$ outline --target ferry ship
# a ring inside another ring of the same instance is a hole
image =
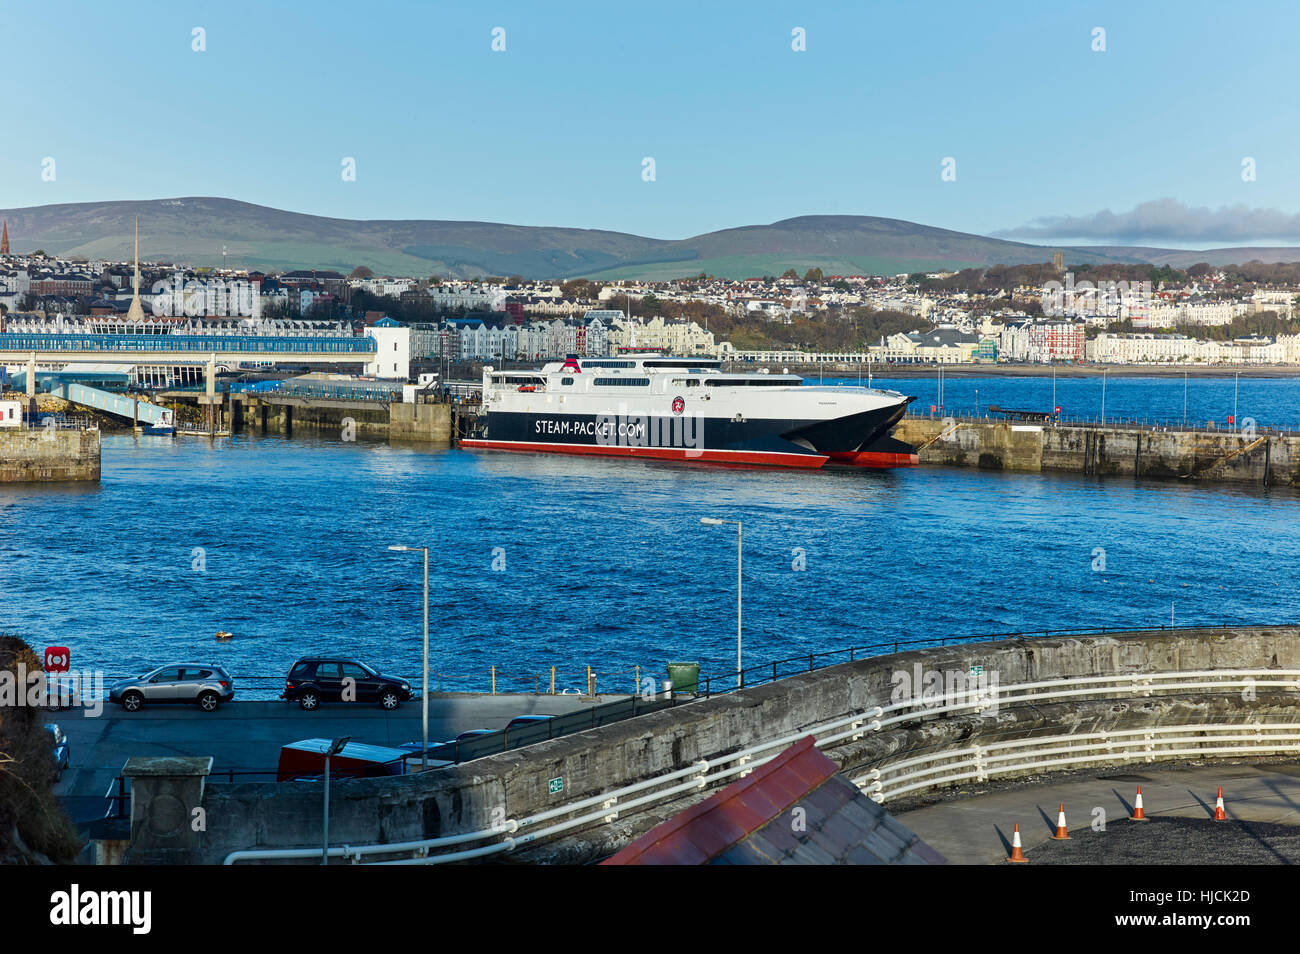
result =
[[[483,368],[482,398],[486,427],[475,437],[461,441],[463,447],[536,452],[638,457],[707,463],[812,468],[834,465],[877,467],[913,466],[919,462],[914,448],[890,436],[913,398],[894,391],[857,386],[805,386],[801,377],[786,373],[724,372],[718,359],[669,357],[661,354],[637,354],[606,358],[572,356],[531,371]]]

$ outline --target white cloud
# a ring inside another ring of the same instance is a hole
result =
[[[1171,197],[1138,204],[1132,211],[1117,213],[1105,210],[1086,216],[1053,216],[1037,218],[1022,226],[996,233],[999,237],[1023,239],[1041,239],[1144,244],[1155,242],[1194,242],[1225,245],[1268,240],[1285,242],[1300,241],[1300,215],[1292,215],[1274,209],[1250,208],[1241,204],[1214,209],[1188,206]]]

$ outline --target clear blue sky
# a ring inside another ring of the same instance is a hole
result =
[[[1300,241],[1300,122],[1296,121],[1294,68],[1300,5],[1283,2],[1229,8],[1217,3],[706,3],[527,3],[303,2],[132,2],[125,4],[36,2],[0,7],[7,118],[0,132],[0,206],[214,194],[314,214],[353,218],[435,218],[605,228],[669,238],[812,213],[877,214],[987,235],[1045,218],[1128,212],[1146,201],[1173,199],[1141,238],[1149,244],[1229,244]],[[1217,208],[1240,205],[1284,213],[1280,224],[1242,212],[1205,222],[1181,206]],[[344,156],[356,158],[357,181],[340,180]],[[956,159],[956,182],[940,180],[943,157]],[[193,27],[206,29],[206,53],[191,50]],[[491,51],[493,27],[505,28],[506,52]],[[57,181],[41,181],[41,161],[56,160]],[[806,29],[806,52],[791,50],[793,28]],[[656,182],[641,180],[645,156],[656,159]],[[1243,182],[1241,162],[1256,159],[1257,181]],[[1106,29],[1106,52],[1092,51],[1094,27]]]

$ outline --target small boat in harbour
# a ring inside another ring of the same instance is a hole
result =
[[[141,429],[142,434],[154,436],[173,436],[176,431],[170,411],[164,411],[159,420],[144,425]]]

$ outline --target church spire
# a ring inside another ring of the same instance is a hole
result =
[[[135,220],[135,243],[133,289],[133,297],[127,315],[127,321],[142,322],[145,318],[139,295],[140,274],[139,269],[138,215]]]
[[[5,220],[3,224],[3,230],[0,234],[0,255],[6,255],[10,254],[10,249],[7,228],[7,220]]]

